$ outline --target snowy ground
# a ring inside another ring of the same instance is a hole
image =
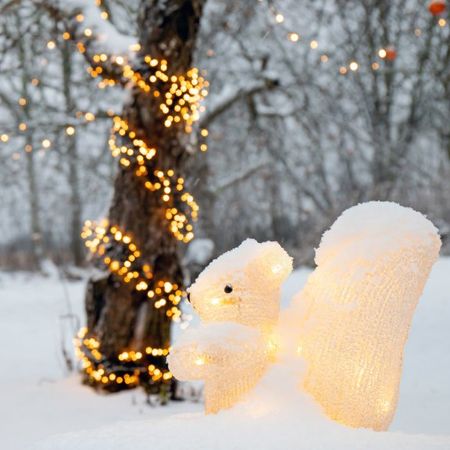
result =
[[[275,368],[264,385],[259,388],[264,392],[232,413],[204,418],[201,413],[201,405],[187,402],[172,404],[168,407],[156,408],[148,406],[142,393],[135,391],[108,396],[98,395],[80,384],[77,376],[66,371],[61,352],[61,341],[70,349],[70,329],[76,326],[70,318],[65,318],[71,307],[76,315],[82,317],[83,282],[64,284],[55,277],[44,279],[21,274],[13,276],[0,273],[0,336],[2,343],[0,382],[0,399],[1,448],[7,450],[32,448],[60,450],[105,448],[111,449],[218,449],[263,448],[292,449],[385,448],[450,449],[450,259],[441,259],[434,269],[416,314],[406,352],[399,407],[390,433],[376,433],[365,430],[351,430],[326,420],[305,395],[289,390],[289,374],[280,374],[280,369]],[[308,272],[300,269],[289,279],[285,287],[284,303],[303,284]],[[287,383],[280,391],[274,389],[271,378],[286,377]],[[265,414],[263,398],[273,407],[269,417]],[[287,394],[290,401],[283,402]]]

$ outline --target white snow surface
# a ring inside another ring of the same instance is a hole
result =
[[[392,202],[373,201],[356,205],[344,211],[328,231],[324,233],[319,247],[316,251],[315,261],[317,265],[321,265],[336,254],[342,255],[342,249],[345,247],[346,253],[353,260],[359,257],[365,260],[373,260],[386,253],[401,248],[423,246],[427,248],[436,248],[435,242],[438,231],[432,223],[422,214],[408,207],[404,207]],[[338,263],[342,264],[342,256]]]
[[[244,269],[250,262],[254,261],[262,254],[270,250],[276,250],[280,249],[284,251],[278,242],[272,241],[266,241],[262,243],[257,242],[255,239],[246,239],[237,247],[229,251],[224,253],[209,263],[209,265],[202,271],[202,276],[215,275],[232,271],[236,272],[237,270]]]
[[[1,449],[78,450],[106,448],[110,450],[171,449],[233,449],[256,448],[264,450],[275,449],[413,449],[450,449],[450,258],[442,258],[435,266],[417,309],[406,350],[399,405],[396,416],[389,432],[384,433],[346,428],[325,418],[317,405],[297,387],[302,368],[274,366],[244,404],[214,416],[203,416],[201,404],[188,402],[172,403],[167,407],[152,407],[146,404],[143,392],[138,390],[107,396],[97,394],[79,383],[79,375],[67,373],[61,358],[60,345],[62,340],[70,350],[71,321],[66,317],[69,299],[74,312],[82,318],[84,281],[63,284],[54,276],[47,278],[0,274],[0,336],[2,340],[2,370],[0,374]],[[284,283],[283,306],[287,305],[291,297],[304,283],[310,270],[299,269]]]

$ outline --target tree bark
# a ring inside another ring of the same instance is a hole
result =
[[[40,211],[40,202],[38,186],[36,176],[35,158],[33,144],[33,130],[30,126],[30,108],[28,90],[30,79],[27,68],[28,62],[28,43],[25,38],[19,39],[19,56],[22,69],[21,88],[21,97],[26,101],[22,108],[23,112],[23,122],[26,126],[25,133],[25,151],[27,180],[29,195],[30,222],[32,246],[32,267],[36,270],[42,270],[42,262],[44,258],[42,227],[39,213]],[[20,12],[18,12],[16,18],[17,29],[21,30],[21,21]]]
[[[79,181],[77,138],[77,133],[71,136],[67,136],[67,157],[69,173],[68,178],[70,190],[70,245],[73,261],[76,266],[82,266],[84,261],[84,255],[82,242],[80,236],[80,230],[82,226],[82,221],[81,217],[82,211]],[[62,60],[63,90],[67,117],[73,117],[75,112],[75,107],[71,89],[72,83],[72,61],[71,42],[66,40],[62,44]]]
[[[142,351],[147,347],[166,348],[170,345],[171,320],[167,315],[165,306],[157,310],[146,296],[111,273],[89,281],[86,299],[86,307],[89,335],[96,337],[101,344],[102,364],[112,370],[118,365],[117,356],[122,351],[131,349]],[[145,189],[141,178],[137,177],[133,168],[120,168],[115,181],[113,200],[109,212],[109,224],[118,226],[129,234],[141,252],[141,260],[153,268],[153,280],[168,279],[182,287],[183,283],[179,243],[170,232],[165,217],[165,206],[158,194]],[[137,64],[133,69],[137,71],[144,67],[143,61],[145,54],[168,62],[167,76],[184,74],[190,68],[204,0],[147,0],[143,4],[139,17],[140,41],[141,49]],[[183,124],[176,124],[170,128],[165,127],[159,99],[133,86],[129,101],[123,108],[122,118],[126,120],[139,139],[144,140],[149,146],[157,149],[156,156],[146,164],[149,174],[156,169],[165,171],[171,169],[179,176],[184,177],[186,158],[186,137]],[[165,358],[151,356],[139,362],[141,369],[149,364],[154,364],[158,367],[165,364]],[[144,380],[140,381],[151,392],[162,392],[161,383],[153,383],[151,379]],[[119,257],[122,250],[114,241],[107,254]],[[120,389],[127,386],[115,386],[113,390]]]

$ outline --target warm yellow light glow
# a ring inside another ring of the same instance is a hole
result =
[[[55,42],[51,40],[47,42],[47,48],[51,50],[55,48],[56,46]]]
[[[136,43],[129,46],[130,51],[135,52],[137,52],[141,50],[141,45],[138,43]]]
[[[352,61],[351,63],[350,61],[349,67],[351,71],[357,71],[359,67],[359,65],[356,61]]]
[[[75,134],[75,128],[73,126],[69,126],[65,128],[67,129],[65,130],[67,135],[72,136]]]
[[[196,366],[201,366],[205,364],[205,358],[201,356],[200,356],[196,358],[194,362]]]
[[[277,274],[281,272],[283,270],[283,266],[280,264],[274,264],[276,265],[272,266],[272,270],[273,274]]]
[[[292,42],[298,42],[300,38],[299,34],[295,32],[292,32],[288,33],[288,39]]]
[[[318,42],[316,40],[312,40],[310,43],[311,50],[312,49],[317,49],[318,47]]]
[[[183,179],[172,168],[157,169],[151,163],[158,151],[147,143],[146,129],[132,129],[126,120],[115,115],[109,143],[112,155],[118,159],[121,166],[134,172],[135,176],[140,178],[145,189],[158,195],[163,207],[163,216],[168,223],[168,229],[177,240],[186,243],[194,238],[194,228],[192,222],[197,219],[199,208],[192,195],[186,191]],[[105,77],[104,62],[108,61],[120,67],[123,78],[146,93],[150,93],[158,102],[164,126],[168,128],[182,123],[187,134],[193,131],[193,123],[198,120],[200,112],[205,108],[199,104],[207,94],[208,82],[201,76],[198,68],[191,68],[185,74],[168,76],[168,61],[146,55],[142,58],[149,67],[144,76],[140,71],[136,71],[127,57],[102,54],[94,54],[88,72],[94,78],[103,77],[96,85],[101,89],[114,85],[119,81]],[[91,253],[98,255],[114,276],[129,285],[139,299],[145,298],[175,323],[181,320],[181,311],[178,305],[186,294],[179,285],[171,280],[155,278],[152,267],[141,260],[141,252],[131,236],[117,225],[112,225],[106,220],[98,224],[86,220],[81,235]],[[76,347],[84,369],[90,381],[106,385],[110,383],[133,385],[138,383],[140,372],[117,374],[104,368],[101,363],[103,356],[100,351],[100,342],[94,338],[83,339],[79,335]],[[128,350],[121,352],[116,358],[122,362],[139,362],[145,354],[154,357],[167,356],[171,348],[158,348],[146,347],[144,351]],[[172,378],[171,372],[151,364],[147,368],[148,374],[153,381],[169,382]],[[76,43],[79,53],[86,53],[86,46],[80,41]],[[84,117],[87,122],[95,120],[95,114],[86,111]],[[68,136],[75,134],[75,128],[69,125],[65,130]],[[129,47],[130,51],[137,52],[142,49],[139,43]],[[201,138],[199,145],[201,151],[207,151],[207,145]],[[90,37],[94,34],[90,28],[84,28],[84,35]],[[199,134],[205,139],[208,135],[208,131],[204,128]],[[85,16],[78,14],[75,19],[81,23]],[[104,10],[100,16],[106,20],[109,16]],[[183,319],[182,327],[186,328],[189,319]],[[121,246],[120,254],[110,252]],[[69,40],[70,36],[66,31],[62,37]],[[84,113],[78,112],[76,118],[81,118]],[[114,115],[113,111],[108,111],[109,117]],[[95,0],[100,7],[101,0]],[[81,334],[87,335],[86,328]],[[114,248],[109,245],[113,240]]]
[[[316,255],[317,268],[310,276],[304,289],[294,300],[292,308],[286,312],[286,320],[292,320],[292,329],[298,333],[298,350],[307,363],[307,371],[304,386],[322,406],[329,417],[348,426],[385,430],[391,422],[397,403],[404,347],[415,308],[431,269],[438,256],[440,241],[437,231],[429,221],[419,213],[389,202],[371,202],[356,206],[345,212],[324,235]]]
[[[42,146],[45,148],[49,148],[51,145],[51,141],[48,139],[44,139],[42,142]]]
[[[275,19],[277,23],[282,23],[284,22],[284,18],[283,14],[279,13],[278,12],[275,16]]]
[[[387,57],[386,56],[387,54],[386,49],[382,48],[378,50],[378,56],[383,59]]]

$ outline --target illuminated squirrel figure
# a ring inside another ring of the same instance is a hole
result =
[[[199,328],[186,331],[174,347],[169,357],[170,370],[180,380],[197,379],[205,380],[205,407],[207,413],[214,413],[222,409],[230,407],[255,385],[264,373],[271,360],[272,349],[270,343],[271,334],[278,322],[280,293],[281,286],[292,270],[292,259],[277,242],[260,243],[248,238],[238,247],[222,255],[210,263],[189,289],[190,302],[202,320],[202,324]]]
[[[414,311],[432,267],[439,254],[440,238],[434,225],[417,211],[388,202],[371,202],[355,206],[344,212],[324,235],[316,252],[316,269],[309,277],[304,289],[296,295],[290,307],[281,314],[276,333],[280,352],[302,357],[308,365],[302,385],[318,402],[329,417],[348,426],[385,430],[389,426],[396,408],[402,365],[403,351]],[[277,318],[280,286],[291,270],[291,258],[275,243],[258,244],[254,241],[245,241],[241,246],[212,262],[190,289],[192,303],[204,323],[215,322],[192,331],[174,349],[169,362],[174,375],[181,379],[205,379],[206,412],[214,412],[232,405],[257,383],[270,361],[271,336]],[[240,390],[239,379],[246,386]],[[247,245],[252,251],[243,251]]]

